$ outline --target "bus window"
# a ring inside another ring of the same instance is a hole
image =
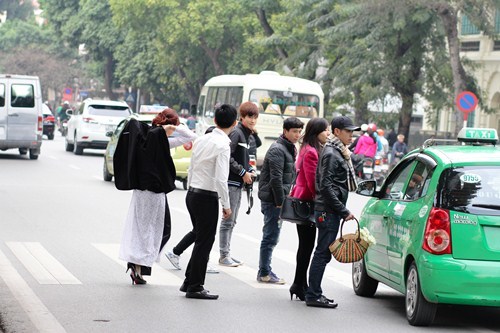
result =
[[[206,96],[204,95],[200,95],[200,97],[198,103],[196,112],[197,116],[202,116],[204,114],[205,102]]]
[[[228,104],[229,104],[233,106],[237,109],[238,109],[242,101],[243,91],[243,87],[230,87],[232,88],[228,88],[228,92],[226,100]]]
[[[218,87],[213,87],[215,88],[209,88],[208,90],[206,106],[204,112],[204,116],[209,118],[213,118],[214,116],[214,106],[216,105],[217,101],[217,93]]]
[[[274,114],[278,115],[282,114],[288,116],[293,116],[305,118],[318,117],[319,100],[318,96],[297,93],[266,90],[262,90],[252,90],[250,93],[250,100],[259,104],[259,111],[268,114]]]

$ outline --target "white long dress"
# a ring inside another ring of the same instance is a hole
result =
[[[160,258],[160,249],[165,220],[166,193],[156,193],[146,190],[133,190],[132,196],[127,216],[124,225],[124,229],[119,254],[119,259],[132,263],[144,266],[151,267],[154,262],[159,262]],[[176,135],[168,138],[170,149],[194,140],[198,136],[185,126],[181,125],[175,130]]]

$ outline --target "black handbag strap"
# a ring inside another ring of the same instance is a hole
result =
[[[360,233],[360,229],[359,220],[358,222],[357,218],[353,217],[357,225],[357,237],[356,241],[359,242],[361,241]],[[342,234],[344,223],[347,221],[344,219],[342,219],[340,230],[340,242],[344,242],[342,241],[344,240]]]

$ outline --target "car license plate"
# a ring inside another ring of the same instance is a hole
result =
[[[374,168],[374,172],[380,172],[382,169],[380,165],[375,165]]]
[[[114,126],[116,125],[105,125],[105,128],[106,132],[113,131],[114,131],[116,127]]]
[[[373,169],[372,168],[364,167],[363,168],[363,173],[366,174],[371,174],[373,173]]]

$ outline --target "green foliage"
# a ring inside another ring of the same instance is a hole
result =
[[[0,3],[0,12],[7,11],[7,20],[18,20],[27,21],[33,18],[33,7],[31,1],[7,0],[2,0]]]

